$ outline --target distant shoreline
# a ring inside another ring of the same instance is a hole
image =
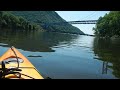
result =
[[[56,33],[67,34],[80,35],[92,36],[96,36],[95,35],[85,34],[74,33],[62,32],[49,31],[49,32],[53,33]],[[9,29],[11,33],[12,31],[12,29],[6,28],[0,28],[0,31],[6,32],[7,31],[8,33]],[[16,32],[23,31],[23,32],[27,30],[20,30],[18,29],[17,31],[17,29],[13,32]],[[48,31],[39,31],[41,32],[48,32]],[[36,30],[38,31],[40,30]],[[2,29],[4,30],[1,30]]]

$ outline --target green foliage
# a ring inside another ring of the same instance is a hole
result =
[[[0,28],[7,28],[14,29],[19,30],[17,29],[24,30],[37,30],[51,32],[61,32],[66,33],[81,34],[85,34],[77,28],[69,24],[69,23],[57,25],[55,24],[50,25],[45,23],[54,23],[67,22],[59,16],[56,12],[52,11],[0,11]]]
[[[56,24],[48,25],[49,24],[46,25],[42,23],[52,23],[67,22],[59,16],[56,12],[52,11],[11,11],[11,13],[17,16],[22,16],[23,17],[30,22],[38,23],[42,28],[44,28],[45,31],[50,32],[59,32],[70,33],[81,34],[85,34],[77,28],[67,23],[66,24],[54,25]]]
[[[0,28],[4,28],[15,29],[13,30],[17,29],[28,30],[36,30],[40,29],[40,26],[34,23],[28,22],[25,18],[18,16],[16,16],[7,11],[0,11]]]
[[[105,15],[104,17],[100,17],[97,23],[95,29],[94,27],[95,34],[103,37],[111,37],[115,35],[118,36],[120,36],[120,11],[111,11],[110,13]]]

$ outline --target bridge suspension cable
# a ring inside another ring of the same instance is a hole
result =
[[[95,11],[90,14],[80,19],[80,20],[85,19],[91,16],[95,13],[97,12]]]

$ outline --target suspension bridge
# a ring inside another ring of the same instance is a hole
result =
[[[60,22],[55,22],[49,23],[41,22],[41,21],[37,23],[43,25],[48,25],[46,26],[51,25],[59,25],[72,24],[96,24],[98,20],[81,20],[77,21],[72,21]]]
[[[83,20],[81,21],[68,21],[69,24],[96,24],[98,20]]]
[[[80,20],[78,21],[70,21],[60,22],[56,22],[52,23],[54,22],[50,23],[51,22],[47,23],[39,21],[36,23],[41,25],[45,28],[46,28],[53,25],[60,25],[73,24],[96,24],[98,20]],[[89,36],[93,36],[95,35],[91,35],[85,34]]]

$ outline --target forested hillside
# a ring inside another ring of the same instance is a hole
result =
[[[21,16],[30,22],[37,23],[39,25],[45,30],[49,32],[58,32],[71,33],[80,34],[84,34],[81,30],[80,32],[80,28],[79,30],[78,28],[71,25],[67,23],[63,24],[64,23],[58,24],[42,24],[45,23],[52,23],[67,22],[59,16],[55,11],[10,11],[11,13],[17,16]]]

